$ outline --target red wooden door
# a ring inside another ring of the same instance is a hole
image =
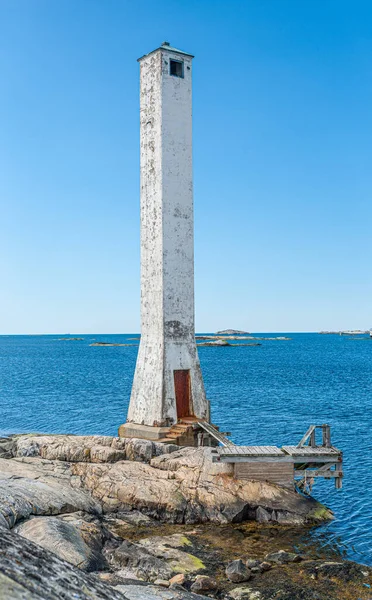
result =
[[[190,385],[190,370],[174,370],[174,379],[176,402],[177,411],[177,415],[178,419],[184,417],[191,416],[192,414],[191,392]]]

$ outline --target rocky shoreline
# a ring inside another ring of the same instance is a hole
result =
[[[23,435],[0,439],[0,599],[74,599],[191,600],[210,597],[236,600],[371,599],[372,569],[339,558],[338,554],[321,556],[311,545],[301,547],[299,540],[308,528],[332,518],[332,513],[314,500],[277,486],[261,482],[233,480],[229,465],[212,463],[209,448],[181,448],[147,441],[100,436],[68,436]]]

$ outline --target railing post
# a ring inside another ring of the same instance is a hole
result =
[[[310,447],[316,447],[316,430],[314,429],[311,433],[309,443]]]
[[[331,446],[331,439],[330,426],[326,424],[323,424],[322,427],[322,445],[325,447],[330,448]]]
[[[336,473],[340,473],[338,477],[335,477],[335,488],[338,489],[342,489],[342,479],[343,475],[342,466],[342,461],[343,459],[342,454],[339,459],[339,461],[336,465],[335,469]]]

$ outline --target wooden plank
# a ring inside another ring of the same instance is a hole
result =
[[[293,464],[289,463],[276,463],[258,462],[252,463],[236,463],[234,469],[234,474],[237,479],[260,481],[265,481],[286,487],[293,488],[294,483]]]
[[[322,455],[337,455],[342,453],[339,450],[333,447],[327,448],[319,446],[314,448],[308,446],[299,448],[295,446],[283,446],[282,449],[285,452],[293,456],[309,456],[315,455],[313,456]]]
[[[334,455],[330,455],[326,456],[291,456],[291,459],[294,461],[295,465],[318,463],[324,464],[328,463],[335,464],[338,462],[342,462],[338,457]]]
[[[315,425],[311,425],[297,446],[298,448],[302,447],[315,429]]]
[[[308,477],[316,477],[333,478],[338,477],[340,472],[333,471],[329,470],[315,470],[317,469],[297,470],[295,469],[294,475],[303,477],[306,475]]]
[[[229,455],[220,455],[214,459],[213,458],[214,462],[235,463],[239,462],[244,463],[244,462],[255,463],[259,462],[272,463],[287,463],[294,464],[294,459],[288,455],[283,454],[282,456],[251,456],[243,455],[245,456]]]
[[[284,454],[281,449],[274,446],[235,446],[231,446],[217,449],[221,455],[235,455],[258,456],[281,456]]]

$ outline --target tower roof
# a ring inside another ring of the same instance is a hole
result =
[[[165,41],[159,47],[148,53],[139,58],[138,61],[140,61],[144,58],[159,50],[164,50],[193,58],[195,56],[191,54],[171,46],[169,42]]]

